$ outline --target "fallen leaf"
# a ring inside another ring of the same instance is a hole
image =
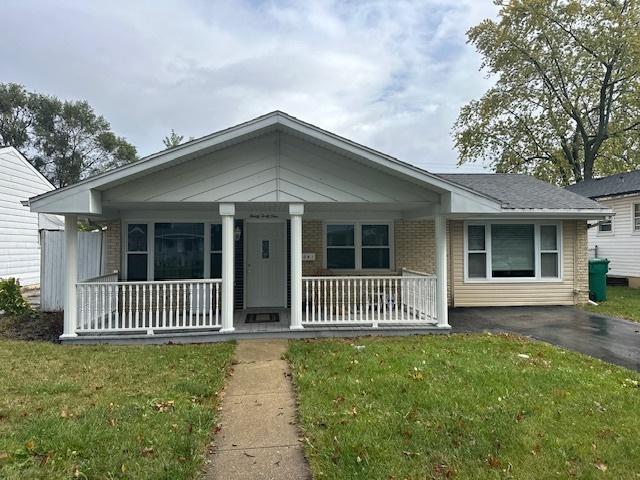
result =
[[[602,463],[595,463],[594,466],[599,470],[606,473],[608,466]]]

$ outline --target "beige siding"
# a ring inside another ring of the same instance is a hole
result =
[[[525,282],[521,283],[469,282],[464,282],[464,240],[464,221],[455,221],[451,223],[452,239],[452,268],[454,279],[454,303],[456,307],[469,306],[507,306],[530,305],[571,305],[579,301],[584,300],[586,258],[582,248],[585,242],[585,235],[586,226],[585,222],[563,221],[563,279],[559,282]],[[581,269],[574,268],[575,264],[579,265]],[[575,291],[581,291],[578,296]]]

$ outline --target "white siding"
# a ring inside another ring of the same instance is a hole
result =
[[[21,206],[21,201],[53,189],[50,183],[43,178],[14,148],[0,148],[0,278],[15,277],[19,279],[22,285],[29,285],[38,284],[40,280],[40,249],[38,233],[38,214],[30,212],[28,207]]]
[[[604,200],[598,201],[613,210],[615,214],[613,221],[613,233],[598,232],[597,226],[589,229],[588,244],[590,256],[594,255],[596,245],[597,247],[598,257],[610,259],[610,275],[628,277],[640,277],[640,232],[633,232],[632,213],[632,205],[640,202],[640,195],[635,195]]]
[[[408,181],[367,166],[347,157],[289,134],[279,133],[269,133],[212,153],[131,180],[103,192],[102,200],[106,203],[149,202],[169,203],[186,202],[272,202],[285,201],[362,203],[431,202],[438,200],[437,194]]]

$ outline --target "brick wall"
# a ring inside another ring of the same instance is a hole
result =
[[[303,231],[303,253],[315,253],[315,261],[303,261],[303,276],[321,275],[323,272],[323,258],[324,254],[323,249],[323,240],[322,235],[323,229],[321,221],[311,220],[304,220],[302,229]]]
[[[575,241],[576,243],[574,251],[575,258],[574,269],[575,267],[574,275],[576,298],[576,303],[586,303],[589,298],[588,273],[588,254],[587,221],[576,221],[576,230]]]
[[[395,236],[395,267],[399,271],[403,268],[429,273],[435,273],[435,240],[434,221],[400,220],[395,222],[394,226]]]
[[[107,228],[104,233],[106,256],[106,272],[121,271],[121,253],[120,249],[121,243],[121,224],[118,220],[117,221],[107,224]]]

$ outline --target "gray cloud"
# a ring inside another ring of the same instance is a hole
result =
[[[231,1],[179,0],[127,2],[123,0],[104,2],[5,0],[2,8],[3,28],[0,34],[0,81],[22,82],[27,88],[65,98],[86,99],[111,122],[115,131],[137,145],[142,155],[161,149],[161,139],[172,128],[187,136],[200,136],[279,108],[304,120],[436,172],[454,170],[456,158],[449,133],[461,105],[482,93],[490,84],[478,70],[480,59],[466,42],[465,30],[496,12],[490,0],[453,0],[334,2],[310,1]],[[476,171],[482,167],[469,165],[465,170]]]

